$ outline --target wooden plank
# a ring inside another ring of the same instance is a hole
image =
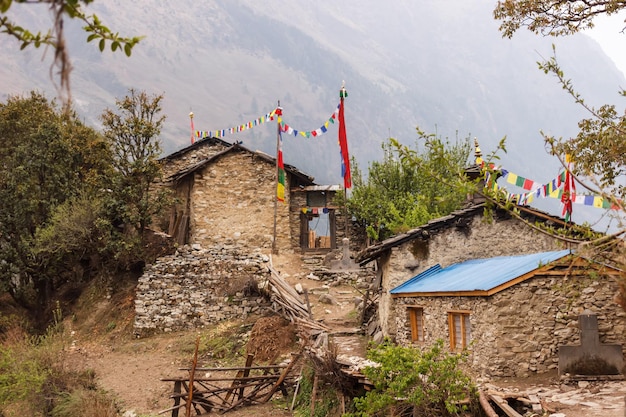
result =
[[[195,378],[194,381],[197,382],[206,382],[227,381],[231,381],[235,380],[240,381],[255,381],[267,379],[278,379],[280,375],[278,374],[267,374],[269,375],[264,375],[245,377],[225,377],[217,378],[219,377],[213,378]],[[162,381],[169,382],[176,381],[179,379],[162,379]],[[185,382],[186,381],[180,381]]]
[[[206,368],[200,367],[196,368],[196,371],[235,371],[248,369],[252,370],[281,369],[286,367],[288,365],[268,365],[266,366],[261,366],[239,367],[233,367],[211,368]],[[179,368],[179,370],[184,371],[189,371],[191,368]]]
[[[172,411],[172,416],[176,415],[177,417],[178,415],[178,409],[179,409],[186,406],[186,404],[185,403],[181,403],[179,404],[164,410],[159,411],[157,414],[163,414],[169,411]]]
[[[172,417],[178,417],[178,411],[180,403],[180,397],[179,397],[174,400],[174,407],[172,411]],[[182,385],[181,381],[176,381],[174,385],[174,394],[180,394],[181,392],[181,385]]]
[[[299,295],[296,290],[285,281],[279,274],[276,270],[270,267],[270,281],[291,295],[294,299],[299,301],[301,304],[303,303]]]
[[[299,360],[302,354],[301,350],[299,353],[294,356],[292,360],[289,364],[284,370],[282,374],[265,398],[261,401],[264,403],[268,401],[280,386],[286,378],[288,374],[293,367]]]
[[[489,397],[507,416],[512,417],[524,417],[516,411],[501,397],[500,396],[491,394]]]

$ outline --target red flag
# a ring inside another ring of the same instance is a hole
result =
[[[344,116],[344,99],[348,94],[343,86],[340,91],[339,125],[339,141],[342,169],[342,176],[344,180],[344,188],[347,189],[351,187],[351,180],[350,165],[346,132]]]
[[[570,171],[571,165],[569,162],[569,155],[565,157],[567,158],[568,166],[564,173],[564,184],[563,193],[560,201],[564,204],[563,208],[562,215],[564,215],[565,221],[568,222],[571,220],[572,208],[572,203],[575,198],[575,182],[573,176]]]
[[[277,161],[278,169],[277,176],[278,174],[277,189],[277,200],[284,203],[285,201],[285,171],[283,159],[282,146],[282,136],[280,127],[279,123],[278,134],[279,138],[278,139],[278,150]],[[280,115],[278,119],[280,124],[281,119]]]

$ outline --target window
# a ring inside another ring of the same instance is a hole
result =
[[[450,340],[450,345],[452,350],[466,349],[471,341],[471,336],[470,311],[453,311],[448,313]]]
[[[411,342],[424,342],[424,330],[423,313],[423,309],[419,307],[408,307],[409,320],[411,327]]]

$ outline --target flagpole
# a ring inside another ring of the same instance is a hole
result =
[[[276,136],[277,134],[276,151],[276,167],[275,171],[276,177],[276,185],[275,189],[277,190],[279,185],[279,157],[280,149],[280,119],[282,115],[282,109],[280,106],[280,101],[279,99],[276,111],[277,121],[277,129]],[[278,196],[274,196],[274,216],[273,233],[272,250],[272,254],[278,254],[277,241],[277,218]]]
[[[191,144],[193,145],[195,141],[194,136],[194,125],[193,120],[194,114],[195,113],[191,112],[189,114],[190,119],[191,137]]]

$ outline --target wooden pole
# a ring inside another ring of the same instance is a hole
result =
[[[289,364],[285,369],[277,381],[272,388],[268,393],[261,401],[263,403],[267,402],[272,396],[284,381],[291,369],[298,361],[302,355],[302,351],[294,356]]]
[[[487,417],[498,417],[498,415],[495,411],[491,406],[487,397],[485,393],[481,390],[480,392],[479,390],[479,401],[481,406]]]
[[[193,386],[195,371],[197,364],[197,359],[199,347],[199,336],[196,339],[194,356],[190,372],[190,376],[188,394],[186,406],[186,417],[191,417],[191,410],[193,394]]]
[[[254,355],[248,353],[245,366],[247,368],[244,370],[243,377],[245,378],[249,376],[250,372],[250,367],[252,366]],[[243,397],[244,391],[244,387],[240,387],[242,388],[239,388],[239,399],[240,401]]]

